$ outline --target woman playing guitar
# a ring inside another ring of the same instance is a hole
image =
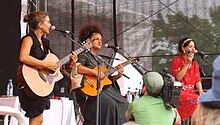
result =
[[[49,47],[49,41],[42,36],[45,34],[49,34],[51,25],[50,20],[48,14],[49,13],[37,11],[39,12],[33,12],[29,14],[24,17],[24,22],[27,22],[31,31],[21,39],[20,55],[19,59],[21,65],[26,65],[35,68],[40,71],[41,70],[46,70],[55,71],[59,68],[57,64],[57,62],[53,62],[49,60],[47,61],[44,60],[47,55],[51,53],[51,49]],[[19,98],[21,105],[22,109],[26,112],[25,116],[30,118],[29,119],[29,124],[32,125],[41,125],[43,121],[43,111],[50,108],[50,101],[48,97],[31,98],[25,89],[29,87],[28,86],[18,80],[20,85],[24,85],[23,89],[19,89]],[[77,55],[75,54],[70,55],[72,61],[76,62],[77,60]],[[38,85],[39,89],[41,86]],[[29,74],[30,76],[33,74]]]
[[[79,33],[79,40],[82,41],[88,41],[92,42],[92,47],[90,50],[91,53],[87,52],[82,52],[84,53],[79,54],[79,58],[78,61],[81,65],[78,66],[78,73],[83,74],[84,78],[82,82],[83,86],[82,88],[76,89],[75,93],[76,93],[77,102],[78,102],[81,109],[81,111],[85,120],[83,125],[95,125],[96,123],[96,97],[87,95],[83,92],[85,88],[83,87],[89,86],[92,88],[96,89],[96,83],[99,72],[94,68],[96,67],[98,62],[97,61],[95,56],[93,55],[98,55],[97,53],[102,47],[103,33],[100,27],[96,24],[87,24],[82,27]],[[124,123],[125,121],[124,117],[124,113],[125,113],[128,105],[127,101],[120,95],[120,91],[114,87],[117,83],[115,83],[115,79],[116,80],[122,76],[122,73],[124,69],[122,65],[117,66],[117,68],[122,72],[114,76],[105,76],[104,72],[102,70],[100,74],[101,83],[103,82],[102,81],[109,78],[111,80],[106,80],[107,84],[109,85],[108,88],[102,89],[100,93],[101,107],[100,111],[101,119],[101,123],[99,124],[108,125],[120,125]],[[88,77],[91,78],[95,78],[95,80],[91,80],[91,84],[88,79]],[[102,64],[101,62],[101,66],[105,66]]]

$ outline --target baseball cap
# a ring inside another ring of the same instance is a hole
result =
[[[145,85],[146,86],[149,93],[154,94],[159,94],[162,90],[164,83],[163,77],[157,72],[150,72],[144,75],[143,76],[143,81]]]

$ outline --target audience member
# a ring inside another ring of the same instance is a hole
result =
[[[198,100],[200,103],[193,114],[192,117],[191,121],[192,125],[220,125],[220,56],[218,56],[214,62],[213,65],[214,70],[212,76],[212,86],[210,90],[209,90],[204,94],[200,96]]]
[[[160,96],[161,94],[164,83],[163,78],[159,73],[155,72],[149,72],[143,76],[143,82],[142,93],[145,95],[135,100],[129,104],[128,109],[125,115],[126,120],[135,120],[136,123],[142,125],[167,125],[180,124],[181,120],[179,115],[176,109],[172,108],[168,109],[165,108],[163,100]]]

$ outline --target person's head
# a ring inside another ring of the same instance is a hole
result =
[[[181,39],[180,40],[178,45],[178,49],[181,54],[187,53],[187,51],[188,51],[192,52],[196,50],[196,44],[194,40],[189,38],[183,38]]]
[[[198,102],[205,103],[203,104],[211,108],[216,108],[220,109],[220,56],[218,56],[214,61],[213,66],[214,70],[212,74],[212,86],[210,90],[209,90],[204,94],[200,96],[198,100],[200,101]]]
[[[92,42],[92,48],[99,49],[101,49],[102,45],[103,36],[103,32],[101,28],[98,24],[94,24],[90,23],[85,25],[80,29],[79,33],[79,37],[78,35],[80,41],[82,42],[84,41],[88,41]]]
[[[220,109],[214,109],[207,106],[202,103],[200,103],[197,107],[192,116],[191,121],[191,125],[219,125],[220,123]]]
[[[147,74],[143,75],[143,90],[144,92],[146,88],[147,94],[147,95],[154,96],[159,96],[161,94],[164,83],[163,77],[157,72],[148,72]]]
[[[25,15],[25,16],[23,20],[25,22],[27,22],[31,30],[34,30],[41,29],[43,32],[48,34],[50,30],[51,25],[49,16],[47,12],[38,11],[36,12],[32,12],[29,14]]]

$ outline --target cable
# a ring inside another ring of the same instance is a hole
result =
[[[151,70],[148,70],[142,66],[137,63],[134,63],[137,65],[142,68],[145,72],[149,72]],[[133,58],[123,49],[119,49],[122,50],[129,58]],[[139,68],[134,65],[133,66],[142,74],[143,74],[142,70],[141,72]],[[132,65],[132,64],[131,63],[131,65]]]
[[[171,11],[176,14],[176,15],[182,19],[188,24],[194,28],[196,30],[207,38],[211,41],[214,41],[212,39],[207,36],[209,35],[207,35],[200,30],[188,21],[181,16],[170,8],[168,7],[171,5],[168,5],[168,6],[164,4],[164,3],[159,0],[158,1]]]
[[[171,3],[172,4],[167,5],[167,7],[165,7],[157,11],[151,15],[150,15],[144,19],[130,27],[131,28],[128,28],[118,34],[117,33],[117,37],[127,31],[138,25],[144,21],[155,15],[165,9],[169,6],[170,6],[177,2],[178,1],[180,0],[177,0]],[[109,38],[111,39],[105,41],[104,43],[108,43],[107,42],[112,40],[114,37]]]
[[[118,34],[117,33],[117,37],[127,31],[138,25],[142,22],[157,14],[158,13],[167,8],[167,7],[172,5],[178,1],[180,0],[177,0],[173,2],[167,6],[166,6],[163,8],[154,13],[146,18],[135,24],[129,28],[125,30]],[[107,40],[104,42],[102,43],[106,43],[111,40],[115,38],[113,37],[112,37],[108,40]],[[137,65],[143,69],[145,71],[150,71],[146,69],[138,64]],[[127,52],[123,50],[126,54],[130,57],[130,56]]]

